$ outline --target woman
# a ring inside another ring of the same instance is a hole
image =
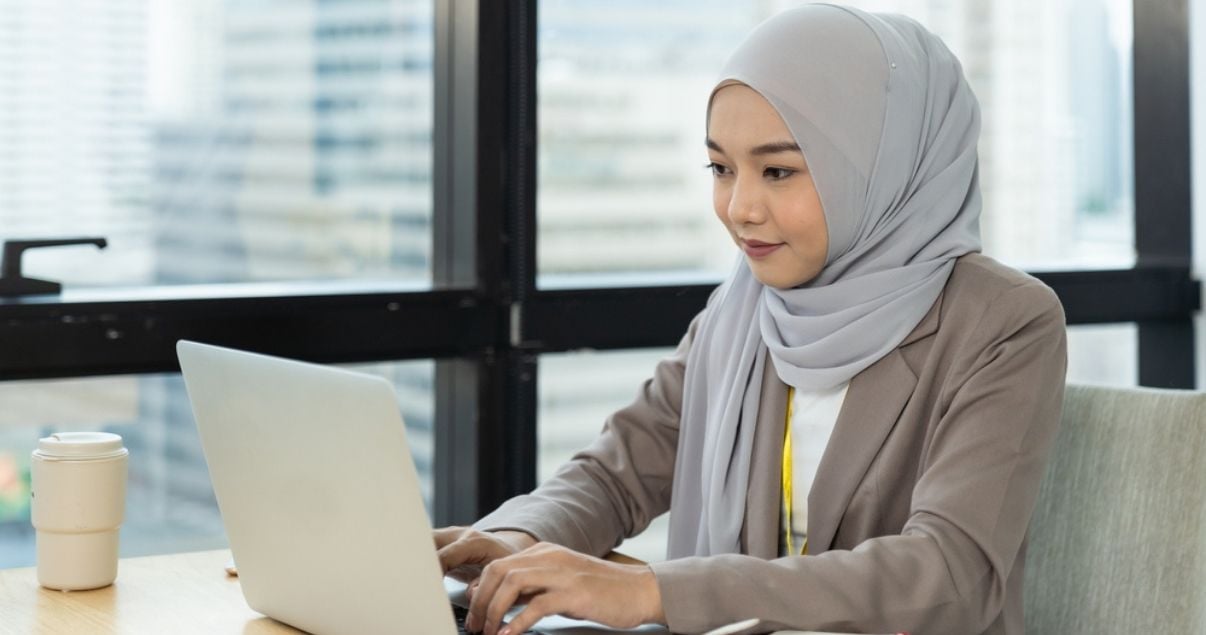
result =
[[[909,19],[814,4],[777,15],[757,28],[731,57],[710,100],[706,140],[714,178],[714,211],[746,255],[693,322],[675,354],[661,363],[634,403],[610,417],[601,436],[531,495],[516,497],[470,528],[438,529],[436,539],[445,571],[488,564],[474,584],[469,627],[506,635],[521,632],[546,613],[570,614],[618,626],[660,621],[676,632],[695,633],[754,616],[760,628],[925,633],[1021,633],[1023,566],[1028,522],[1060,412],[1065,370],[1065,327],[1059,301],[1042,283],[979,254],[978,108],[957,62],[937,38]],[[647,565],[619,565],[597,558],[670,509],[669,561]],[[507,627],[499,623],[505,610],[522,598],[529,604]]]

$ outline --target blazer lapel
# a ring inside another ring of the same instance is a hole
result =
[[[808,497],[808,553],[816,554],[829,550],[839,525],[854,493],[915,389],[917,378],[905,360],[901,349],[937,331],[942,296],[900,346],[854,377],[851,381],[831,437],[824,452]]]
[[[787,387],[778,377],[773,364],[768,357],[765,367],[759,399],[759,406],[752,452],[751,471],[747,492],[745,518],[743,529],[743,553],[765,559],[777,558],[781,501],[781,458],[785,427]]]

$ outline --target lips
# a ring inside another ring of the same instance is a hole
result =
[[[750,239],[741,239],[741,246],[743,250],[749,258],[759,259],[768,256],[779,248],[785,243],[771,243]]]

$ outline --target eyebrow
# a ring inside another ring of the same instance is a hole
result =
[[[756,146],[750,150],[750,155],[757,156],[775,154],[787,152],[801,152],[799,145],[791,141],[777,141]],[[706,138],[706,146],[711,149],[718,152],[724,153],[724,150],[715,141],[710,138]]]

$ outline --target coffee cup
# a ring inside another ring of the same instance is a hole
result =
[[[124,518],[128,455],[119,435],[99,432],[69,432],[53,434],[39,440],[38,447],[32,454],[31,520],[36,532],[36,557],[38,582],[44,587],[67,591],[99,588],[112,584],[117,574],[119,530]]]

